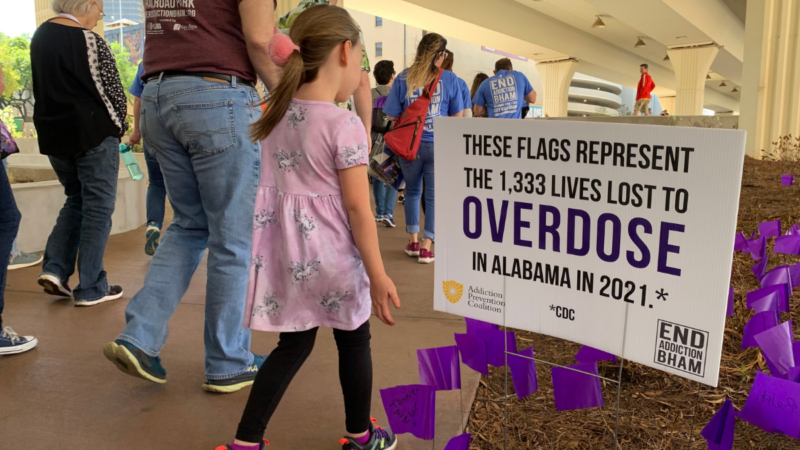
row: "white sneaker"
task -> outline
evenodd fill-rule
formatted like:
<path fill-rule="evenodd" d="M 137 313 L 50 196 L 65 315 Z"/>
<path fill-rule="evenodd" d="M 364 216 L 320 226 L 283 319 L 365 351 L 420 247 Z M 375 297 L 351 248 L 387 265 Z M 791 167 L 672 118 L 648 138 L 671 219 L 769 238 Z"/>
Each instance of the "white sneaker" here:
<path fill-rule="evenodd" d="M 45 292 L 51 295 L 72 298 L 72 291 L 66 283 L 62 284 L 58 278 L 49 274 L 41 274 L 38 279 L 38 284 L 43 287 Z"/>
<path fill-rule="evenodd" d="M 8 268 L 9 271 L 33 266 L 41 263 L 43 259 L 43 255 L 38 253 L 29 253 L 21 252 L 21 254 L 11 259 Z"/>
<path fill-rule="evenodd" d="M 0 355 L 6 355 L 22 353 L 32 349 L 36 346 L 38 342 L 36 338 L 32 336 L 19 336 L 9 327 L 4 327 L 0 332 Z"/>

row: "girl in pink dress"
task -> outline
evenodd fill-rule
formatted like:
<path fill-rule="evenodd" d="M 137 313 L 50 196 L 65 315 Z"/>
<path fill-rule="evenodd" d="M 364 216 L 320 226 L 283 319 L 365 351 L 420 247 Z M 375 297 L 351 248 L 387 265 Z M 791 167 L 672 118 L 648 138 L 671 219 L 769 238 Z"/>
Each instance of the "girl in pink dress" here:
<path fill-rule="evenodd" d="M 259 330 L 281 332 L 279 343 L 258 372 L 235 438 L 227 449 L 259 449 L 269 420 L 291 380 L 311 352 L 319 326 L 332 327 L 339 351 L 340 377 L 345 403 L 347 436 L 340 441 L 344 450 L 395 449 L 397 439 L 389 432 L 372 424 L 370 416 L 372 385 L 369 321 L 372 306 L 381 322 L 394 325 L 388 306 L 401 307 L 395 286 L 385 272 L 379 251 L 376 225 L 371 212 L 366 166 L 369 154 L 368 139 L 364 126 L 356 115 L 333 104 L 347 100 L 359 84 L 362 54 L 358 26 L 344 9 L 320 4 L 300 14 L 291 28 L 291 37 L 275 34 L 269 48 L 273 61 L 284 70 L 279 83 L 268 101 L 269 111 L 254 125 L 253 136 L 262 140 L 262 173 L 254 217 L 252 261 L 244 326 Z"/>

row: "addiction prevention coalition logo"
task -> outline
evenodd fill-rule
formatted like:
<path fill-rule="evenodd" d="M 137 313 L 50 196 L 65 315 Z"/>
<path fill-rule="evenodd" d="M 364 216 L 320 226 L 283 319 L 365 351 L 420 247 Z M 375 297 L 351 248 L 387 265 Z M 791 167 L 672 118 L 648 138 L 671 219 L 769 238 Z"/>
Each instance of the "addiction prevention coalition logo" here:
<path fill-rule="evenodd" d="M 455 304 L 459 302 L 462 297 L 463 293 L 463 285 L 454 281 L 443 281 L 443 287 L 444 293 L 449 302 Z"/>

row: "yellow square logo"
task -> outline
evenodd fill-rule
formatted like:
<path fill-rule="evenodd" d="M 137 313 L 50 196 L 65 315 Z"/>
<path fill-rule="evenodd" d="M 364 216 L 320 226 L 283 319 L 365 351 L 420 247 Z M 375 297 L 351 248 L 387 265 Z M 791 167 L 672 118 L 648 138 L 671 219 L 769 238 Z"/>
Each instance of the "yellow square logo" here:
<path fill-rule="evenodd" d="M 454 304 L 458 302 L 461 298 L 463 294 L 463 285 L 454 281 L 443 281 L 443 287 L 444 293 L 449 302 Z"/>

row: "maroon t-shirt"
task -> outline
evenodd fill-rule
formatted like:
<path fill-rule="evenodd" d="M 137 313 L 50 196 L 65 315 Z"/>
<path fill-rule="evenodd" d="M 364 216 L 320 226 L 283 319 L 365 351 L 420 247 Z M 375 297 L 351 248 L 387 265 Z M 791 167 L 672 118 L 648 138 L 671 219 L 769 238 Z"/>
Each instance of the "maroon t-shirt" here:
<path fill-rule="evenodd" d="M 145 0 L 146 11 L 145 68 L 144 79 L 164 71 L 211 72 L 235 76 L 252 81 L 256 80 L 255 70 L 250 62 L 243 33 L 238 7 L 241 0 Z"/>

